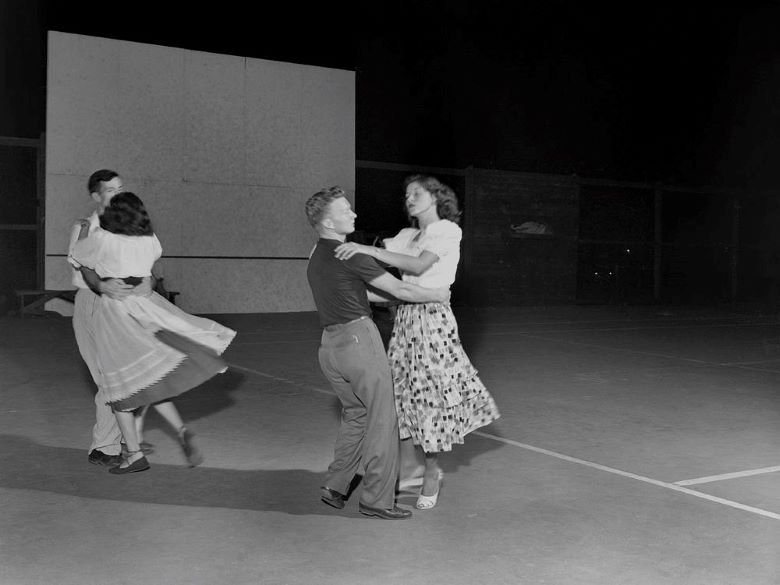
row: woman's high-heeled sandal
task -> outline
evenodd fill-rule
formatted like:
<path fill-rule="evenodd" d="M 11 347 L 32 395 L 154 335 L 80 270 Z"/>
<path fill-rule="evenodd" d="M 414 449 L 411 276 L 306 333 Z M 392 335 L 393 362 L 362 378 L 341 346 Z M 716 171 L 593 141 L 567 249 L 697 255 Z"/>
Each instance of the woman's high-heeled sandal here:
<path fill-rule="evenodd" d="M 433 508 L 437 503 L 444 475 L 443 471 L 439 468 L 437 476 L 437 488 L 435 493 L 430 496 L 426 496 L 421 493 L 418 498 L 415 507 L 421 510 L 427 510 Z"/>

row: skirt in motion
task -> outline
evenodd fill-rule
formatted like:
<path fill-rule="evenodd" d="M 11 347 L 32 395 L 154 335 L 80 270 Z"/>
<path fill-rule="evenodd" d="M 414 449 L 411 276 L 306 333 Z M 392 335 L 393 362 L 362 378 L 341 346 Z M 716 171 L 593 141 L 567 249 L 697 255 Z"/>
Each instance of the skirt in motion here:
<path fill-rule="evenodd" d="M 129 410 L 176 396 L 199 385 L 215 375 L 226 370 L 228 366 L 220 356 L 233 340 L 236 332 L 212 320 L 190 315 L 155 293 L 147 297 L 131 296 L 123 300 L 114 300 L 104 296 L 99 298 L 93 309 L 96 359 L 99 369 L 96 383 L 107 398 L 107 404 L 118 410 Z"/>
<path fill-rule="evenodd" d="M 494 400 L 480 380 L 461 344 L 456 321 L 449 305 L 440 303 L 402 304 L 398 309 L 388 351 L 388 356 L 393 375 L 394 388 L 400 435 L 402 439 L 410 438 L 427 453 L 450 451 L 453 444 L 462 444 L 467 434 L 496 420 L 500 415 Z"/>

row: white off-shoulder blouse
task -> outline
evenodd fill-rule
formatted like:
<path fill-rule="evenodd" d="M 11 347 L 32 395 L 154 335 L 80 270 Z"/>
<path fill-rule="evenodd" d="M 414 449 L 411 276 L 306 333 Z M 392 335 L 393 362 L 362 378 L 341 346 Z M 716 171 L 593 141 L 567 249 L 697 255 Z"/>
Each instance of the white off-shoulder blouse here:
<path fill-rule="evenodd" d="M 460 254 L 460 244 L 462 237 L 462 230 L 457 224 L 446 219 L 442 219 L 430 224 L 423 230 L 416 228 L 406 228 L 400 231 L 395 237 L 384 239 L 385 248 L 390 251 L 414 256 L 418 256 L 424 251 L 428 251 L 438 256 L 438 260 L 427 270 L 420 275 L 402 274 L 403 280 L 425 287 L 437 288 L 451 286 L 455 280 Z"/>
<path fill-rule="evenodd" d="M 74 263 L 91 268 L 102 278 L 119 278 L 131 276 L 143 277 L 150 276 L 153 265 L 162 255 L 162 247 L 156 235 L 146 236 L 131 236 L 115 234 L 97 227 L 87 238 L 77 241 L 70 252 L 69 259 Z"/>

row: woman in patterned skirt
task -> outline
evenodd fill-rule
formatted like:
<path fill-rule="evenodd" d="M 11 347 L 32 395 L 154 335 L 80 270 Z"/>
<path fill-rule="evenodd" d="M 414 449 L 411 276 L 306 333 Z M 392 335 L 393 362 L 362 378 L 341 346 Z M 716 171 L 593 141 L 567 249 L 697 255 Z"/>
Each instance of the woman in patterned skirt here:
<path fill-rule="evenodd" d="M 448 303 L 401 304 L 398 309 L 388 352 L 393 375 L 396 404 L 401 439 L 409 438 L 425 453 L 425 467 L 422 489 L 416 505 L 417 509 L 430 509 L 436 505 L 443 474 L 438 461 L 438 453 L 451 451 L 453 444 L 463 444 L 465 435 L 496 420 L 500 415 L 493 399 L 482 383 L 461 344 L 456 321 Z M 423 175 L 413 175 L 405 180 L 405 205 L 412 227 L 403 229 L 393 238 L 385 239 L 385 249 L 350 243 L 343 244 L 336 249 L 337 258 L 345 259 L 356 253 L 371 254 L 380 262 L 401 269 L 403 280 L 427 287 L 448 287 L 454 282 L 460 255 L 461 230 L 458 224 L 460 213 L 454 191 L 434 177 Z"/>
<path fill-rule="evenodd" d="M 227 365 L 220 357 L 237 333 L 213 321 L 188 314 L 153 291 L 149 296 L 132 296 L 119 300 L 103 296 L 95 297 L 94 312 L 97 372 L 92 375 L 113 409 L 129 452 L 123 462 L 109 471 L 115 475 L 143 471 L 150 467 L 140 447 L 133 411 L 151 404 L 174 429 L 189 466 L 196 466 L 202 458 L 171 399 L 193 388 L 226 369 Z M 134 193 L 124 192 L 114 196 L 100 217 L 100 228 L 74 245 L 71 255 L 73 263 L 93 269 L 101 278 L 119 278 L 131 285 L 150 275 L 152 266 L 161 256 L 162 250 L 142 201 Z"/>

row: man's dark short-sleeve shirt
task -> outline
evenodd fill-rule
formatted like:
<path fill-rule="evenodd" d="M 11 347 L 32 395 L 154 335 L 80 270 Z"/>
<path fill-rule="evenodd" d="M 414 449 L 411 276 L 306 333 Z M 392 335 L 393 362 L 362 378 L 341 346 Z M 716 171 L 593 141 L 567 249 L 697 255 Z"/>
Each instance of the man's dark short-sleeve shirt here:
<path fill-rule="evenodd" d="M 366 284 L 387 272 L 377 264 L 373 257 L 362 254 L 356 254 L 347 260 L 340 260 L 335 257 L 334 249 L 343 242 L 336 240 L 320 238 L 309 260 L 307 275 L 322 326 L 345 323 L 363 316 L 371 316 L 371 311 L 366 292 Z"/>

